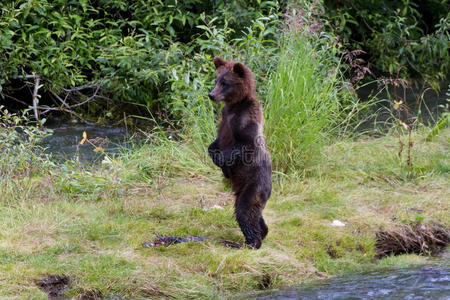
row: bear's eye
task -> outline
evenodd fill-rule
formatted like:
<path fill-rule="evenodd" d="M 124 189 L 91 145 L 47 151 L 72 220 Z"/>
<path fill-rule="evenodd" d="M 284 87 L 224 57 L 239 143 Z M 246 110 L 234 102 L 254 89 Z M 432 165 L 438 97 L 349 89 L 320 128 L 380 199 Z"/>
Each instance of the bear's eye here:
<path fill-rule="evenodd" d="M 228 85 L 226 82 L 222 81 L 218 81 L 217 80 L 216 85 L 222 87 L 227 87 Z"/>
<path fill-rule="evenodd" d="M 228 81 L 223 81 L 221 84 L 225 87 L 227 87 L 231 85 Z"/>

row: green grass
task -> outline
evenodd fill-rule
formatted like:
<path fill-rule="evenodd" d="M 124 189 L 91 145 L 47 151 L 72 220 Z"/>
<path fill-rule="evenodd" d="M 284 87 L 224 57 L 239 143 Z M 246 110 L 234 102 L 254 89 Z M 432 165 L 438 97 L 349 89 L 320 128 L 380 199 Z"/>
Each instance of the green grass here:
<path fill-rule="evenodd" d="M 270 231 L 260 250 L 230 249 L 214 242 L 188 243 L 153 249 L 141 247 L 140 243 L 154 239 L 154 233 L 183 236 L 195 234 L 243 242 L 243 237 L 234 219 L 232 195 L 223 183 L 220 172 L 211 162 L 194 150 L 196 146 L 188 141 L 176 142 L 167 140 L 159 144 L 150 144 L 117 157 L 111 165 L 84 170 L 73 167 L 48 166 L 41 171 L 16 175 L 0 183 L 0 298 L 45 299 L 46 295 L 33 282 L 46 274 L 65 274 L 72 279 L 66 296 L 75 297 L 94 292 L 107 296 L 221 299 L 262 289 L 262 283 L 270 278 L 270 288 L 297 284 L 315 278 L 368 269 L 401 266 L 423 260 L 415 256 L 396 257 L 378 261 L 374 257 L 374 233 L 380 227 L 391 227 L 399 224 L 415 222 L 417 213 L 413 209 L 423 209 L 424 222 L 435 221 L 450 227 L 449 155 L 450 131 L 447 127 L 431 141 L 426 143 L 426 129 L 413 133 L 412 168 L 407 167 L 404 159 L 398 159 L 398 139 L 391 135 L 376 139 L 366 138 L 355 141 L 344 140 L 323 147 L 316 164 L 310 167 L 305 176 L 275 175 L 273 193 L 264 212 Z M 346 223 L 346 227 L 330 227 L 334 218 Z M 214 205 L 222 206 L 223 210 L 203 210 Z"/>
<path fill-rule="evenodd" d="M 348 86 L 342 78 L 340 62 L 336 59 L 338 51 L 335 42 L 329 38 L 314 38 L 304 33 L 291 32 L 282 39 L 277 69 L 270 80 L 265 110 L 265 131 L 269 148 L 271 149 L 273 162 L 276 169 L 286 173 L 294 173 L 309 167 L 315 163 L 319 156 L 322 147 L 326 145 L 338 134 L 343 135 L 351 120 L 355 120 L 358 112 L 371 103 L 359 103 L 357 97 L 349 91 Z"/>
<path fill-rule="evenodd" d="M 205 97 L 211 84 L 212 64 L 200 56 L 197 70 L 187 63 L 179 68 L 196 74 L 192 82 L 189 76 L 171 82 L 173 111 L 183 116 L 182 129 L 169 134 L 156 130 L 149 135 L 151 143 L 127 151 L 112 159 L 110 164 L 81 169 L 72 161 L 60 166 L 35 153 L 35 145 L 42 133 L 38 128 L 21 126 L 29 139 L 28 143 L 15 129 L 22 119 L 6 113 L 1 116 L 0 167 L 0 299 L 47 299 L 46 294 L 39 290 L 35 281 L 48 274 L 66 274 L 71 280 L 66 296 L 80 298 L 87 295 L 139 298 L 212 299 L 230 298 L 264 289 L 293 285 L 313 279 L 362 270 L 402 266 L 422 262 L 423 258 L 412 255 L 375 260 L 375 232 L 381 227 L 389 228 L 406 223 L 435 221 L 450 227 L 449 212 L 450 128 L 442 128 L 427 142 L 428 128 L 415 128 L 413 133 L 412 166 L 407 166 L 405 155 L 398 157 L 398 140 L 393 133 L 378 139 L 364 137 L 351 141 L 346 134 L 363 106 L 348 90 L 340 72 L 340 63 L 336 58 L 336 45 L 328 37 L 289 33 L 284 35 L 279 54 L 269 58 L 271 63 L 255 70 L 277 69 L 267 86 L 257 88 L 268 92 L 265 101 L 265 132 L 274 163 L 273 193 L 264 212 L 270 233 L 260 250 L 231 249 L 212 241 L 179 244 L 164 248 L 143 248 L 140 243 L 154 240 L 154 233 L 180 236 L 199 235 L 243 242 L 243 236 L 234 218 L 232 194 L 219 169 L 213 165 L 205 150 L 216 134 L 218 107 Z M 345 227 L 329 226 L 335 218 L 345 223 Z M 246 64 L 256 67 L 253 53 Z M 217 205 L 224 209 L 207 209 Z M 256 73 L 260 78 L 268 75 Z"/>

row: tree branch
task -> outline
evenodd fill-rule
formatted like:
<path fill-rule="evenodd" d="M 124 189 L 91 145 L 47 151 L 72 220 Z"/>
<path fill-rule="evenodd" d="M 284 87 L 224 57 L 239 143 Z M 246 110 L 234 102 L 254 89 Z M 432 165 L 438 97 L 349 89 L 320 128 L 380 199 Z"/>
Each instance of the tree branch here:
<path fill-rule="evenodd" d="M 36 75 L 32 74 L 34 75 L 27 75 L 23 76 L 21 75 L 17 76 L 17 78 L 22 79 L 35 79 L 40 78 L 40 75 Z"/>
<path fill-rule="evenodd" d="M 32 97 L 33 103 L 33 108 L 35 117 L 37 122 L 39 122 L 39 116 L 37 108 L 38 100 L 38 93 L 40 80 L 40 76 L 36 75 L 34 78 L 35 80 L 35 84 L 33 93 Z"/>
<path fill-rule="evenodd" d="M 25 103 L 25 102 L 18 99 L 12 96 L 5 94 L 4 95 L 5 97 L 15 101 L 22 104 L 26 106 L 29 106 L 29 104 Z"/>

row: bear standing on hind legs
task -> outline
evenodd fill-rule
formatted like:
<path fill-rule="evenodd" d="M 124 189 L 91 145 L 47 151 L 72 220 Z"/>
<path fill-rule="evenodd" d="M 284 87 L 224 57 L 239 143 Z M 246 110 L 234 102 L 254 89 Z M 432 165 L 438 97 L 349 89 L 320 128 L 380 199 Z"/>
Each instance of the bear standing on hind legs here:
<path fill-rule="evenodd" d="M 222 119 L 219 126 L 217 139 L 209 146 L 208 151 L 214 163 L 222 169 L 224 176 L 230 180 L 232 189 L 236 196 L 235 205 L 235 213 L 237 221 L 245 237 L 245 242 L 248 246 L 258 249 L 268 232 L 268 228 L 262 216 L 262 212 L 271 193 L 272 186 L 271 175 L 271 160 L 268 152 L 263 134 L 263 111 L 256 94 L 253 73 L 241 63 L 229 62 L 215 56 L 214 62 L 217 72 L 216 84 L 209 96 L 212 101 L 223 101 L 225 105 L 222 110 Z"/>

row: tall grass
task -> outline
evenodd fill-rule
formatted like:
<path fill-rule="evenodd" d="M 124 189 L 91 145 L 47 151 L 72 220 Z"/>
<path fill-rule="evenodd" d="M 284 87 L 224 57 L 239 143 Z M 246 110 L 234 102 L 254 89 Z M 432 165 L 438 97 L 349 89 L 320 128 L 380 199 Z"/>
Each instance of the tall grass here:
<path fill-rule="evenodd" d="M 339 62 L 335 57 L 336 46 L 331 42 L 326 42 L 326 47 L 320 47 L 312 44 L 316 42 L 320 45 L 318 38 L 313 38 L 305 33 L 293 32 L 286 34 L 281 44 L 281 50 L 278 67 L 270 82 L 265 111 L 265 133 L 275 169 L 286 173 L 290 173 L 305 169 L 318 158 L 322 147 L 330 141 L 331 137 L 340 131 L 336 130 L 347 121 L 356 110 L 357 102 L 345 87 L 345 83 L 339 72 Z M 344 117 L 344 112 L 350 114 Z"/>
<path fill-rule="evenodd" d="M 208 91 L 204 90 L 204 95 L 199 95 L 195 97 L 196 101 L 191 105 L 187 106 L 186 112 L 189 117 L 187 123 L 189 127 L 186 133 L 193 141 L 193 146 L 195 151 L 205 157 L 207 156 L 207 149 L 210 143 L 211 143 L 216 139 L 218 122 L 218 118 L 215 112 L 215 108 L 213 102 L 206 97 Z"/>

